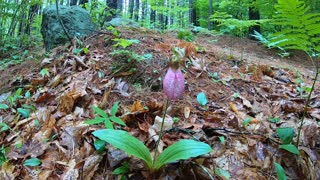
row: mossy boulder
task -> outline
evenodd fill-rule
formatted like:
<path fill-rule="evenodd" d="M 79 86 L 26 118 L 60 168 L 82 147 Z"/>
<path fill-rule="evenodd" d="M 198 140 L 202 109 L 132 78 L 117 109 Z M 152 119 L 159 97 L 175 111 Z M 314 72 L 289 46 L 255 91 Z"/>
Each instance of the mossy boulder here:
<path fill-rule="evenodd" d="M 89 13 L 84 9 L 80 7 L 76 6 L 65 6 L 59 5 L 59 15 L 66 30 L 71 38 L 76 36 L 77 37 L 82 37 L 86 35 L 90 34 L 95 31 L 95 26 L 92 21 Z M 43 18 L 41 28 L 41 33 L 44 41 L 45 47 L 47 51 L 57 46 L 65 43 L 69 41 L 69 40 L 62 27 L 57 17 L 56 6 L 52 5 L 47 7 L 43 11 Z"/>

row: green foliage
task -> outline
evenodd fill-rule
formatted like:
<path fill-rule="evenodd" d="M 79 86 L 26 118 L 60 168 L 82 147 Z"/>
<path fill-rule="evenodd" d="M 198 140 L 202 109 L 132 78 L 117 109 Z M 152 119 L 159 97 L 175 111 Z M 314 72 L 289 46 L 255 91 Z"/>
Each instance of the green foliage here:
<path fill-rule="evenodd" d="M 122 165 L 114 170 L 112 173 L 112 174 L 116 175 L 120 175 L 128 173 L 130 171 L 129 166 L 127 163 L 122 163 Z"/>
<path fill-rule="evenodd" d="M 182 29 L 178 31 L 178 36 L 177 34 L 178 39 L 184 40 L 190 42 L 194 41 L 194 37 L 191 31 Z"/>
<path fill-rule="evenodd" d="M 49 77 L 50 76 L 48 68 L 44 68 L 42 69 L 41 69 L 40 73 L 42 77 L 47 77 L 45 76 Z"/>
<path fill-rule="evenodd" d="M 17 89 L 14 95 L 10 95 L 7 99 L 7 100 L 9 103 L 12 108 L 15 103 L 16 101 L 17 100 L 21 98 L 23 98 L 22 93 L 22 88 L 18 88 L 20 89 Z"/>
<path fill-rule="evenodd" d="M 33 167 L 38 166 L 41 164 L 41 160 L 37 158 L 32 158 L 25 160 L 23 164 L 25 166 L 29 166 Z"/>
<path fill-rule="evenodd" d="M 0 125 L 1 129 L 0 128 L 0 133 L 9 129 L 11 128 L 5 123 L 1 122 L 0 121 Z"/>
<path fill-rule="evenodd" d="M 163 151 L 159 156 L 159 157 L 154 160 L 152 160 L 151 154 L 146 146 L 142 142 L 125 131 L 120 130 L 106 129 L 101 130 L 93 131 L 93 135 L 97 137 L 102 140 L 103 140 L 133 156 L 142 160 L 146 163 L 147 167 L 151 170 L 158 170 L 164 165 L 168 163 L 174 162 L 178 160 L 182 160 L 187 159 L 208 153 L 212 150 L 210 146 L 202 142 L 198 142 L 193 140 L 181 140 L 170 146 Z"/>
<path fill-rule="evenodd" d="M 286 180 L 286 174 L 284 170 L 281 165 L 275 162 L 274 161 L 274 165 L 275 167 L 277 172 L 278 180 Z"/>
<path fill-rule="evenodd" d="M 98 107 L 94 106 L 92 108 L 96 117 L 94 118 L 96 119 L 90 119 L 86 121 L 85 120 L 85 124 L 89 124 L 90 125 L 95 124 L 104 123 L 105 127 L 109 129 L 113 129 L 113 125 L 112 122 L 114 122 L 120 125 L 126 126 L 126 124 L 118 117 L 116 117 L 116 113 L 117 113 L 119 107 L 119 103 L 116 103 L 112 106 L 111 111 L 111 116 L 108 116 L 105 111 L 104 111 Z"/>
<path fill-rule="evenodd" d="M 206 97 L 205 93 L 201 92 L 199 94 L 198 92 L 197 99 L 198 103 L 202 106 L 206 106 L 207 102 L 208 102 Z"/>
<path fill-rule="evenodd" d="M 276 123 L 280 122 L 281 119 L 278 117 L 270 117 L 269 116 L 268 121 L 272 123 Z"/>
<path fill-rule="evenodd" d="M 4 110 L 9 108 L 8 105 L 4 104 L 0 104 L 0 110 L 3 109 Z"/>
<path fill-rule="evenodd" d="M 242 125 L 243 123 L 243 127 L 245 127 L 249 124 L 252 119 L 252 117 L 248 117 L 244 119 Z"/>
<path fill-rule="evenodd" d="M 94 146 L 98 153 L 102 153 L 106 148 L 105 147 L 106 144 L 105 141 L 103 141 L 99 139 L 98 139 L 94 141 Z"/>
<path fill-rule="evenodd" d="M 97 1 L 92 1 L 92 2 L 84 4 L 85 9 L 89 11 L 91 17 L 93 22 L 99 26 L 100 28 L 103 27 L 104 23 L 106 19 L 106 18 L 111 16 L 111 11 L 107 10 L 107 7 L 105 2 Z"/>
<path fill-rule="evenodd" d="M 9 150 L 9 147 L 4 147 L 4 145 L 2 145 L 2 147 L 0 149 L 0 166 L 4 165 L 2 164 L 8 161 L 7 156 L 6 155 Z"/>
<path fill-rule="evenodd" d="M 216 168 L 214 171 L 215 174 L 221 177 L 224 177 L 222 178 L 227 180 L 231 178 L 231 177 L 230 173 L 220 168 Z"/>
<path fill-rule="evenodd" d="M 283 149 L 288 151 L 294 154 L 299 155 L 300 155 L 300 153 L 296 146 L 295 146 L 292 144 L 283 144 L 278 147 L 281 149 Z"/>
<path fill-rule="evenodd" d="M 25 118 L 28 118 L 30 115 L 30 111 L 28 109 L 22 108 L 18 108 L 17 110 L 20 115 Z"/>
<path fill-rule="evenodd" d="M 279 136 L 282 141 L 283 144 L 278 147 L 281 149 L 283 149 L 288 151 L 294 154 L 299 155 L 300 155 L 300 153 L 296 146 L 295 146 L 292 144 L 291 143 L 293 139 L 294 135 L 294 131 L 293 128 L 289 128 L 288 127 L 284 128 L 277 128 L 276 131 L 277 135 Z"/>
<path fill-rule="evenodd" d="M 282 50 L 301 50 L 306 52 L 311 55 L 315 52 L 320 52 L 320 13 L 309 13 L 309 8 L 303 1 L 297 0 L 278 0 L 278 4 L 274 5 L 277 12 L 273 17 L 272 24 L 281 27 L 281 30 L 275 33 L 274 32 L 266 42 L 264 39 L 264 43 L 267 43 L 268 47 L 276 47 Z"/>
<path fill-rule="evenodd" d="M 130 46 L 135 43 L 136 44 L 140 43 L 140 41 L 135 39 L 130 40 L 130 39 L 117 38 L 115 38 L 113 39 L 112 40 L 117 43 L 112 46 L 117 47 L 121 47 L 125 49 L 126 48 Z"/>

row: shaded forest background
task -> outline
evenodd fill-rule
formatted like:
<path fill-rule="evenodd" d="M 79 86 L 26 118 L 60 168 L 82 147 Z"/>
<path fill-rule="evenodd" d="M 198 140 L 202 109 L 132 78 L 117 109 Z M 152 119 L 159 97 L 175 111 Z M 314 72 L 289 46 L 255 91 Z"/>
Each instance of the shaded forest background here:
<path fill-rule="evenodd" d="M 98 28 L 104 28 L 105 22 L 110 20 L 115 16 L 133 20 L 143 27 L 165 31 L 165 30 L 188 29 L 195 27 L 200 27 L 211 31 L 243 37 L 253 38 L 250 35 L 256 31 L 266 36 L 269 34 L 279 31 L 282 27 L 273 25 L 267 22 L 273 18 L 276 12 L 274 5 L 278 2 L 275 0 L 104 0 L 58 0 L 59 5 L 76 5 L 81 6 L 90 12 L 92 19 L 96 24 Z M 0 57 L 2 60 L 0 63 L 2 69 L 11 64 L 18 63 L 26 59 L 37 59 L 37 55 L 29 52 L 35 49 L 37 53 L 43 48 L 42 38 L 40 32 L 42 16 L 41 15 L 43 9 L 48 6 L 57 3 L 53 0 L 0 0 Z M 304 0 L 305 4 L 310 7 L 309 12 L 320 12 L 320 1 L 316 0 Z"/>

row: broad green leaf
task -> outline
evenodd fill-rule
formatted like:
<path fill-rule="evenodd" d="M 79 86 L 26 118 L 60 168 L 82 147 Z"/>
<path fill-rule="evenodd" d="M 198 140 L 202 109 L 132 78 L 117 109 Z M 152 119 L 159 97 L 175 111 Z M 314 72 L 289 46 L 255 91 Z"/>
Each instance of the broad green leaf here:
<path fill-rule="evenodd" d="M 300 153 L 296 146 L 295 146 L 292 144 L 282 144 L 284 145 L 280 145 L 279 148 L 282 149 L 286 150 L 294 154 L 299 155 L 300 155 Z"/>
<path fill-rule="evenodd" d="M 292 140 L 294 135 L 294 131 L 293 128 L 286 127 L 284 128 L 278 128 L 277 127 L 276 132 L 280 138 L 282 140 L 283 144 L 290 144 Z"/>
<path fill-rule="evenodd" d="M 96 106 L 93 106 L 92 109 L 94 110 L 95 114 L 97 114 L 105 118 L 108 118 L 108 116 L 105 111 Z"/>
<path fill-rule="evenodd" d="M 103 122 L 105 121 L 105 118 L 101 118 L 97 117 L 98 118 L 86 120 L 84 123 L 89 125 L 102 123 Z"/>
<path fill-rule="evenodd" d="M 225 137 L 223 136 L 219 136 L 219 139 L 222 144 L 225 144 Z"/>
<path fill-rule="evenodd" d="M 149 53 L 150 54 L 143 54 L 144 59 L 150 59 L 154 56 L 153 55 Z"/>
<path fill-rule="evenodd" d="M 24 118 L 28 118 L 30 115 L 30 111 L 27 109 L 22 108 L 18 108 L 17 110 Z"/>
<path fill-rule="evenodd" d="M 10 127 L 5 123 L 0 123 L 0 128 L 1 126 L 0 132 L 2 132 L 8 130 Z"/>
<path fill-rule="evenodd" d="M 8 109 L 9 108 L 8 105 L 4 104 L 0 104 L 0 110 L 3 109 Z"/>
<path fill-rule="evenodd" d="M 111 116 L 115 116 L 118 110 L 119 106 L 119 102 L 117 102 L 112 106 L 111 111 Z"/>
<path fill-rule="evenodd" d="M 235 98 L 239 98 L 240 97 L 239 93 L 234 93 L 233 96 Z"/>
<path fill-rule="evenodd" d="M 103 140 L 120 149 L 124 151 L 128 154 L 136 157 L 143 160 L 147 165 L 150 169 L 152 166 L 152 160 L 151 155 L 147 147 L 140 141 L 136 138 L 129 134 L 128 132 L 120 130 L 106 129 L 101 129 L 103 130 L 98 130 L 93 132 L 93 135 L 97 137 L 102 140 Z"/>
<path fill-rule="evenodd" d="M 161 168 L 163 165 L 179 160 L 183 160 L 187 159 L 208 153 L 213 150 L 211 148 L 208 144 L 205 143 L 192 140 L 180 140 L 167 148 L 161 153 L 157 159 L 156 159 L 154 168 L 157 169 Z"/>
<path fill-rule="evenodd" d="M 105 141 L 98 139 L 94 141 L 94 146 L 98 153 L 99 152 L 100 153 L 104 151 L 105 149 L 105 145 L 106 145 Z"/>
<path fill-rule="evenodd" d="M 123 119 L 119 119 L 121 118 L 115 116 L 111 116 L 110 119 L 111 121 L 116 122 L 116 123 L 121 125 L 126 126 L 126 124 L 121 120 Z"/>
<path fill-rule="evenodd" d="M 200 105 L 205 106 L 207 103 L 207 99 L 205 93 L 201 92 L 197 95 L 197 100 Z"/>
<path fill-rule="evenodd" d="M 287 178 L 286 179 L 286 174 L 284 170 L 281 165 L 275 162 L 274 161 L 274 165 L 275 167 L 277 172 L 278 180 L 286 180 Z"/>
<path fill-rule="evenodd" d="M 41 162 L 38 158 L 31 158 L 29 159 L 24 161 L 23 165 L 26 166 L 30 166 L 35 167 L 33 166 L 38 166 L 42 163 Z"/>
<path fill-rule="evenodd" d="M 49 76 L 49 73 L 48 68 L 45 68 L 41 70 L 40 73 L 42 77 Z"/>
<path fill-rule="evenodd" d="M 230 180 L 231 176 L 229 172 L 224 170 L 220 168 L 216 168 L 214 171 L 216 175 L 221 176 L 219 177 L 223 177 L 228 180 L 229 178 Z"/>

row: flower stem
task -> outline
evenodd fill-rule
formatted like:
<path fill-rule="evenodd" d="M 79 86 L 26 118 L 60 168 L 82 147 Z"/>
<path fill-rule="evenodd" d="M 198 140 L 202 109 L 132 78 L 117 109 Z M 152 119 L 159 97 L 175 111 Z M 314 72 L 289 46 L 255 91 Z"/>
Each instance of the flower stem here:
<path fill-rule="evenodd" d="M 153 160 L 154 163 L 157 158 L 158 154 L 157 152 L 159 144 L 163 134 L 163 128 L 166 115 L 168 107 L 170 102 L 168 98 L 166 101 L 166 103 L 165 110 L 163 116 L 160 130 L 159 135 L 159 137 L 156 143 L 155 151 L 154 160 L 154 162 Z"/>

